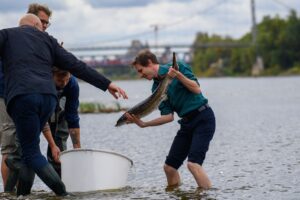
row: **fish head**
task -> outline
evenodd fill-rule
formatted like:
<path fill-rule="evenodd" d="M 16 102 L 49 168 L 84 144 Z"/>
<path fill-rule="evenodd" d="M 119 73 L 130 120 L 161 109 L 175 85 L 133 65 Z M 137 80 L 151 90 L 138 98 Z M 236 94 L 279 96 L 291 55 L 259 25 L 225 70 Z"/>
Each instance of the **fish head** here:
<path fill-rule="evenodd" d="M 114 126 L 118 127 L 123 125 L 126 124 L 127 118 L 125 114 L 123 114 L 117 121 L 116 125 Z"/>

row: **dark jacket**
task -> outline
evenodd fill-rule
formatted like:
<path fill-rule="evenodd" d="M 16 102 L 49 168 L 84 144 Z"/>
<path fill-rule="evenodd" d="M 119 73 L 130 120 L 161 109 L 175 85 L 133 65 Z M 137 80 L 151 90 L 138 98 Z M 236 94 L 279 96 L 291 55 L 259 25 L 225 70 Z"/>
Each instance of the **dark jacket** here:
<path fill-rule="evenodd" d="M 4 75 L 2 71 L 2 63 L 0 58 L 0 98 L 3 98 L 4 96 Z"/>
<path fill-rule="evenodd" d="M 106 78 L 88 66 L 83 62 L 79 60 L 73 55 L 60 46 L 56 39 L 46 33 L 30 26 L 23 26 L 19 27 L 0 30 L 0 56 L 2 59 L 4 67 L 5 83 L 5 95 L 7 106 L 13 98 L 19 95 L 26 94 L 32 94 L 36 93 L 41 94 L 51 94 L 56 96 L 56 90 L 52 75 L 52 66 L 56 66 L 62 69 L 67 70 L 77 77 L 105 91 L 108 87 L 111 81 Z"/>
<path fill-rule="evenodd" d="M 64 110 L 63 114 L 64 116 L 63 118 L 67 121 L 68 125 L 68 128 L 79 128 L 79 116 L 78 112 L 79 102 L 79 86 L 77 81 L 75 77 L 73 76 L 72 75 L 68 83 L 64 88 L 60 94 L 58 95 L 60 99 L 61 98 L 65 97 L 66 101 L 64 106 Z"/>

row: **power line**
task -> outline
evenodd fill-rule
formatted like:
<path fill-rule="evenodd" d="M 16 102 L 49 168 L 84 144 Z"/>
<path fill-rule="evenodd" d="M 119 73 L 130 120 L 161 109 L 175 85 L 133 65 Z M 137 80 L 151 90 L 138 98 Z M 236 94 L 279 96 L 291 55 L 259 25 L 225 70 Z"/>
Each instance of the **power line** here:
<path fill-rule="evenodd" d="M 183 19 L 179 20 L 176 22 L 166 25 L 162 26 L 161 29 L 165 29 L 182 23 L 191 19 L 199 15 L 209 13 L 207 12 L 211 11 L 225 3 L 228 0 L 221 0 L 217 2 L 217 3 L 210 6 L 201 11 L 198 12 L 197 15 L 193 15 Z"/>
<path fill-rule="evenodd" d="M 152 34 L 152 31 L 145 31 L 143 32 L 142 32 L 135 34 L 130 35 L 122 37 L 109 40 L 101 41 L 97 42 L 93 42 L 94 45 L 99 43 L 103 44 L 115 42 L 122 41 L 138 37 Z"/>
<path fill-rule="evenodd" d="M 161 27 L 156 27 L 160 29 L 158 30 L 166 29 L 173 26 L 183 23 L 199 15 L 209 13 L 207 12 L 211 11 L 225 3 L 228 0 L 221 0 L 216 3 L 200 11 L 193 15 L 182 19 L 170 24 L 164 25 L 159 26 Z M 129 35 L 122 37 L 109 40 L 101 41 L 97 42 L 93 42 L 93 44 L 97 44 L 102 43 L 100 44 L 105 44 L 109 43 L 122 41 L 139 37 L 148 35 L 153 34 L 153 30 L 148 30 L 150 31 L 146 31 L 135 34 Z"/>
<path fill-rule="evenodd" d="M 293 10 L 293 8 L 292 8 L 281 1 L 277 0 L 273 0 L 274 2 L 288 9 L 289 10 Z"/>

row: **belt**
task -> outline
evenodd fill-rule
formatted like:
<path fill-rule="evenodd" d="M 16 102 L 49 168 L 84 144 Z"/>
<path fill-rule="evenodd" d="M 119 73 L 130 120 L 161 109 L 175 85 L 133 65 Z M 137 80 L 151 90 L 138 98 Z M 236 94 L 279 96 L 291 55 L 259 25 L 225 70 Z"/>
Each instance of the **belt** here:
<path fill-rule="evenodd" d="M 191 111 L 184 115 L 183 115 L 182 119 L 186 121 L 190 121 L 191 120 L 199 113 L 210 107 L 208 104 L 204 104 L 206 105 L 203 105 L 197 109 Z"/>

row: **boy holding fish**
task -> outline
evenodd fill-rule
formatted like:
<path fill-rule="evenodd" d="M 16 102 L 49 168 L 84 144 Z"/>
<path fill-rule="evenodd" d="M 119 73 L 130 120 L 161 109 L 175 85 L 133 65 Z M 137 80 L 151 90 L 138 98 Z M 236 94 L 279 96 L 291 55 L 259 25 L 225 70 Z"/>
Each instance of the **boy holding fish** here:
<path fill-rule="evenodd" d="M 147 50 L 137 55 L 132 64 L 135 69 L 141 77 L 149 80 L 153 80 L 152 93 L 164 86 L 160 83 L 166 78 L 173 78 L 167 87 L 166 93 L 167 99 L 162 101 L 158 106 L 162 116 L 149 121 L 142 121 L 138 113 L 132 113 L 128 111 L 125 115 L 127 123 L 134 123 L 142 128 L 153 126 L 157 126 L 174 121 L 174 112 L 181 118 L 179 121 L 180 127 L 174 139 L 168 155 L 165 161 L 164 170 L 167 178 L 168 186 L 176 186 L 180 185 L 180 176 L 178 172 L 179 168 L 187 157 L 187 167 L 192 174 L 200 188 L 207 189 L 211 188 L 211 183 L 207 175 L 202 166 L 204 160 L 209 147 L 209 143 L 213 137 L 215 130 L 215 117 L 212 109 L 208 104 L 208 100 L 204 97 L 197 79 L 193 73 L 190 66 L 181 61 L 177 63 L 174 54 L 173 65 L 178 65 L 178 70 L 172 66 L 172 63 L 164 65 L 160 65 L 155 55 Z"/>

